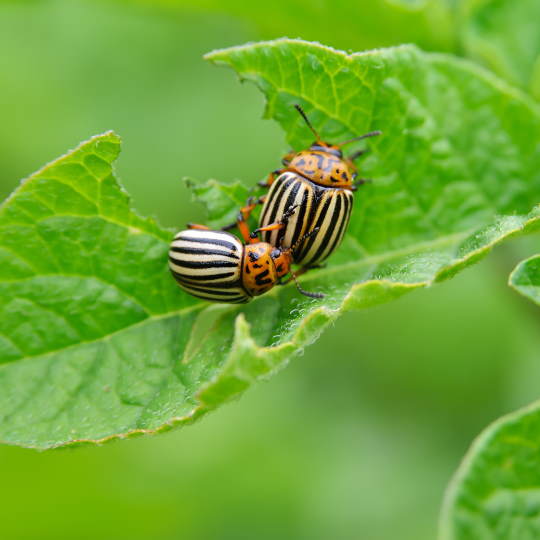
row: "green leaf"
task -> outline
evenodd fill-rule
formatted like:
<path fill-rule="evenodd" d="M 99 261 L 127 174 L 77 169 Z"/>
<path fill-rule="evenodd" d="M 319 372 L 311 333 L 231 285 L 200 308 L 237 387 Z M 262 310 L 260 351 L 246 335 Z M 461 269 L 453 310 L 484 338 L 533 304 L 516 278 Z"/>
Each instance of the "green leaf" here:
<path fill-rule="evenodd" d="M 540 98 L 540 3 L 536 0 L 496 0 L 463 0 L 461 7 L 462 12 L 461 39 L 465 52 L 468 56 L 482 62 L 509 81 L 531 92 L 536 98 Z"/>
<path fill-rule="evenodd" d="M 255 346 L 244 317 L 237 317 L 238 307 L 210 305 L 183 293 L 170 277 L 167 267 L 167 251 L 172 232 L 160 228 L 154 221 L 140 217 L 130 208 L 128 197 L 113 176 L 111 166 L 119 151 L 119 138 L 111 132 L 88 141 L 27 179 L 0 209 L 0 439 L 6 443 L 45 449 L 70 443 L 94 442 L 161 430 L 190 421 L 243 390 L 255 377 L 270 371 L 303 342 L 299 333 L 294 342 L 266 351 Z"/>
<path fill-rule="evenodd" d="M 192 179 L 186 179 L 186 183 L 192 190 L 195 202 L 202 202 L 207 214 L 204 224 L 212 228 L 219 228 L 227 224 L 231 224 L 235 222 L 238 214 L 239 208 L 245 205 L 249 192 L 245 185 L 238 181 L 230 184 L 223 184 L 215 180 L 209 180 L 204 183 L 198 183 Z"/>
<path fill-rule="evenodd" d="M 324 138 L 333 141 L 344 140 L 373 129 L 381 129 L 384 135 L 368 144 L 374 150 L 362 163 L 361 174 L 375 179 L 374 183 L 363 187 L 359 192 L 345 248 L 331 260 L 360 273 L 361 279 L 372 278 L 397 280 L 409 283 L 426 284 L 449 277 L 457 270 L 476 260 L 502 238 L 534 226 L 540 211 L 535 207 L 540 195 L 540 154 L 536 140 L 540 128 L 538 106 L 495 77 L 469 63 L 444 55 L 423 53 L 411 45 L 350 55 L 315 44 L 284 39 L 212 52 L 207 57 L 210 61 L 235 68 L 241 79 L 254 82 L 267 96 L 266 116 L 276 119 L 286 132 L 289 143 L 297 150 L 310 144 L 312 135 L 291 108 L 294 103 L 301 103 Z M 347 277 L 329 268 L 327 272 L 336 286 Z M 305 278 L 325 275 L 321 272 Z"/>
<path fill-rule="evenodd" d="M 540 521 L 538 517 L 540 509 L 540 401 L 499 419 L 485 429 L 475 441 L 462 462 L 447 491 L 440 522 L 440 535 L 442 539 L 484 539 L 519 540 L 534 539 L 540 537 Z"/>
<path fill-rule="evenodd" d="M 151 433 L 190 422 L 246 390 L 252 383 L 284 366 L 288 359 L 316 339 L 324 327 L 345 311 L 377 305 L 449 277 L 482 257 L 491 247 L 510 236 L 532 230 L 540 223 L 540 209 L 534 207 L 540 193 L 539 110 L 532 102 L 497 79 L 465 62 L 407 47 L 350 55 L 303 41 L 281 40 L 214 52 L 211 60 L 231 65 L 262 88 L 268 98 L 267 115 L 279 120 L 296 149 L 309 144 L 311 137 L 291 106 L 300 101 L 324 136 L 337 141 L 373 129 L 382 129 L 385 135 L 369 143 L 373 151 L 362 163 L 362 172 L 375 181 L 359 190 L 347 239 L 326 267 L 301 277 L 304 288 L 328 293 L 323 302 L 300 296 L 292 285 L 275 289 L 245 306 L 210 305 L 182 293 L 168 274 L 167 247 L 173 232 L 135 214 L 110 168 L 119 151 L 119 139 L 111 133 L 96 137 L 27 179 L 0 209 L 0 439 L 7 443 L 42 448 Z M 222 186 L 213 180 L 195 189 L 209 207 L 209 221 L 214 227 L 232 219 L 247 193 L 240 185 Z"/>
<path fill-rule="evenodd" d="M 537 304 L 540 305 L 540 255 L 536 255 L 519 263 L 510 275 L 509 284 L 517 291 Z"/>

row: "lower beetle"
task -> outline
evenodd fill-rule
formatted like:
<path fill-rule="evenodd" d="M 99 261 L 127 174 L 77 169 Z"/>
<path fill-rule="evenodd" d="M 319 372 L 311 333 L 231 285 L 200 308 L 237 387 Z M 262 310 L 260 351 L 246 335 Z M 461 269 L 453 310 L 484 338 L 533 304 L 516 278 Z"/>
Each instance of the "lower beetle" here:
<path fill-rule="evenodd" d="M 169 253 L 169 267 L 178 284 L 191 295 L 209 301 L 227 303 L 248 303 L 252 298 L 268 291 L 277 284 L 283 284 L 282 280 L 289 272 L 296 283 L 299 292 L 311 298 L 322 298 L 324 294 L 307 292 L 300 287 L 291 268 L 294 246 L 286 248 L 259 241 L 255 233 L 249 233 L 243 227 L 244 244 L 231 234 L 223 231 L 214 231 L 202 225 L 188 225 L 188 229 L 179 232 L 172 241 Z M 280 221 L 258 230 L 262 232 L 285 228 L 289 218 L 294 214 L 296 207 L 291 207 L 284 214 Z M 312 230 L 298 240 L 303 241 L 312 234 L 316 234 L 316 230 Z"/>

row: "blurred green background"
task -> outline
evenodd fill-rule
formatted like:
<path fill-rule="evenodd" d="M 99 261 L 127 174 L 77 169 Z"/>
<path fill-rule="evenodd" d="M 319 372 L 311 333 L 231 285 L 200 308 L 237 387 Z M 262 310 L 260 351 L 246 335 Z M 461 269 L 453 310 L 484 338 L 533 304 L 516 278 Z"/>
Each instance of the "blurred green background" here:
<path fill-rule="evenodd" d="M 448 283 L 413 294 L 392 304 L 345 316 L 282 373 L 193 426 L 164 435 L 95 447 L 39 453 L 18 448 L 0 447 L 0 539 L 240 539 L 434 539 L 438 512 L 445 486 L 473 437 L 491 420 L 538 397 L 539 312 L 506 287 L 506 276 L 533 242 L 523 240 L 512 244 Z M 232 73 L 206 64 L 200 56 L 213 48 L 284 35 L 314 39 L 339 47 L 359 49 L 413 40 L 428 49 L 454 50 L 452 31 L 434 24 L 448 16 L 442 2 L 426 2 L 427 11 L 395 13 L 387 0 L 372 0 L 349 6 L 344 2 L 277 2 L 266 13 L 253 2 L 158 2 L 38 0 L 24 2 L 0 1 L 0 195 L 7 196 L 21 178 L 96 133 L 114 129 L 125 141 L 116 171 L 142 213 L 156 215 L 164 225 L 177 227 L 202 216 L 180 179 L 184 176 L 229 180 L 240 178 L 250 185 L 275 167 L 287 145 L 276 124 L 262 120 L 263 97 L 252 85 L 239 85 Z M 361 15 L 358 31 L 339 25 L 339 19 Z M 290 15 L 305 7 L 305 18 Z"/>

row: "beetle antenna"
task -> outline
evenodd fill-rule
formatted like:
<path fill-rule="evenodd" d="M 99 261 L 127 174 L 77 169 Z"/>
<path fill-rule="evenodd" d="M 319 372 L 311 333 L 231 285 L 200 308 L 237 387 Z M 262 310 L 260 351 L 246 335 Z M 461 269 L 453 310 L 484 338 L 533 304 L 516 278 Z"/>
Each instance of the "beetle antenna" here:
<path fill-rule="evenodd" d="M 378 136 L 382 134 L 382 132 L 378 130 L 374 131 L 372 131 L 360 136 L 353 138 L 341 143 L 334 145 L 340 147 L 350 143 L 356 141 L 371 137 Z"/>
<path fill-rule="evenodd" d="M 291 271 L 291 275 L 294 281 L 299 292 L 304 295 L 308 297 L 316 299 L 320 299 L 325 297 L 325 294 L 321 293 L 316 293 L 307 291 L 302 288 L 298 282 L 296 275 L 292 272 Z"/>
<path fill-rule="evenodd" d="M 307 116 L 302 108 L 299 104 L 295 104 L 294 106 L 299 113 L 303 118 L 309 128 L 315 136 L 317 141 L 321 140 L 319 135 L 312 125 Z"/>

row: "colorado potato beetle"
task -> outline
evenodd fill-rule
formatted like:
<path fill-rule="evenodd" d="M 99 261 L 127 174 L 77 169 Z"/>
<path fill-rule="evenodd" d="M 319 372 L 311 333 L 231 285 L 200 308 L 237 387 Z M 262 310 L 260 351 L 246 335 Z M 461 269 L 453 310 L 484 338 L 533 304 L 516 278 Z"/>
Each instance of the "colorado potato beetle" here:
<path fill-rule="evenodd" d="M 261 185 L 269 188 L 268 195 L 256 199 L 251 197 L 238 214 L 237 226 L 241 229 L 253 210 L 259 204 L 263 204 L 259 220 L 262 241 L 291 249 L 294 262 L 308 268 L 317 266 L 327 258 L 341 243 L 349 222 L 353 205 L 353 193 L 367 179 L 357 179 L 357 172 L 354 160 L 366 151 L 360 150 L 345 158 L 340 147 L 352 142 L 379 135 L 381 131 L 373 131 L 338 144 L 331 144 L 323 141 L 300 106 L 294 106 L 317 139 L 308 149 L 287 154 L 282 160 L 284 167 L 271 173 Z M 298 206 L 298 211 L 291 218 L 285 227 L 278 229 L 268 229 L 268 225 L 272 223 L 289 208 L 294 205 Z M 318 233 L 306 235 L 316 229 Z"/>
<path fill-rule="evenodd" d="M 322 298 L 324 294 L 307 292 L 300 287 L 291 268 L 293 247 L 286 248 L 259 241 L 255 233 L 244 234 L 245 244 L 228 232 L 211 230 L 203 225 L 188 225 L 188 229 L 179 232 L 172 241 L 169 253 L 169 268 L 180 287 L 193 296 L 209 301 L 227 303 L 248 303 L 252 298 L 268 291 L 277 284 L 281 284 L 284 277 L 290 273 L 301 293 L 312 298 Z M 285 211 L 280 221 L 268 226 L 272 230 L 279 230 L 285 226 L 288 219 L 294 214 L 296 206 Z M 307 233 L 299 240 L 303 241 L 315 232 Z"/>

